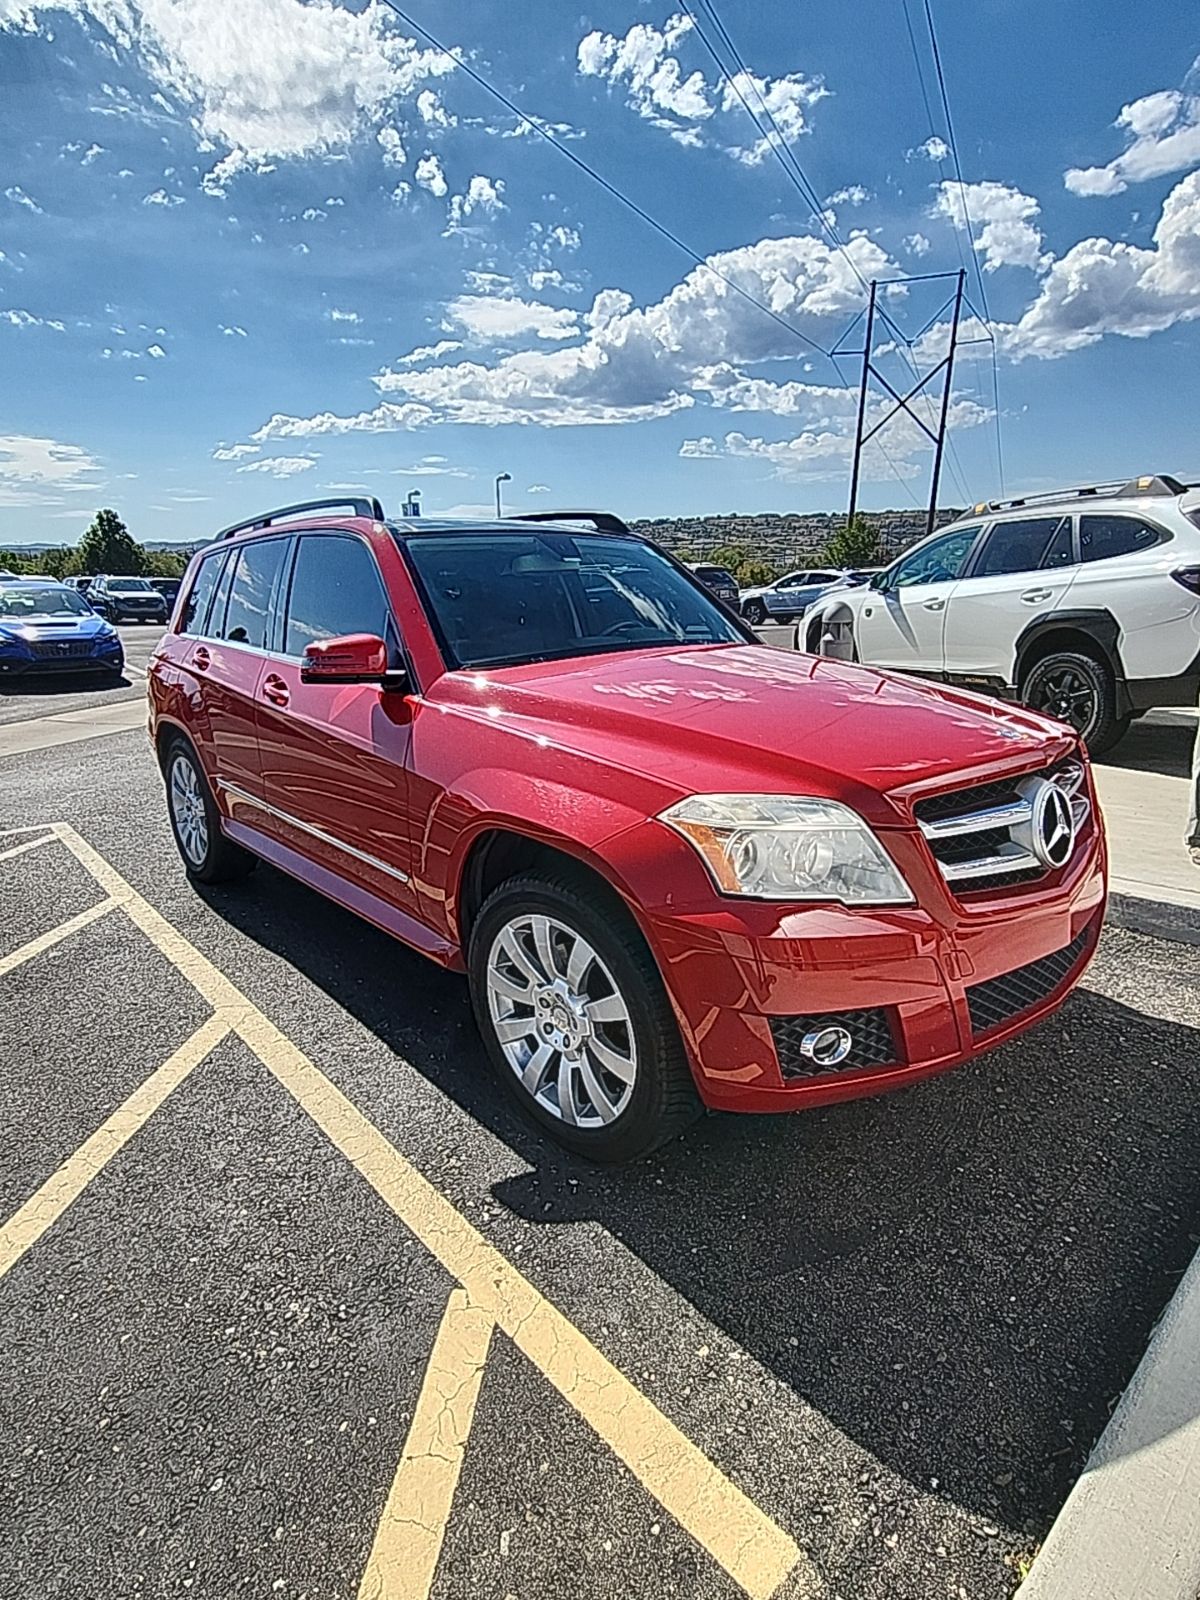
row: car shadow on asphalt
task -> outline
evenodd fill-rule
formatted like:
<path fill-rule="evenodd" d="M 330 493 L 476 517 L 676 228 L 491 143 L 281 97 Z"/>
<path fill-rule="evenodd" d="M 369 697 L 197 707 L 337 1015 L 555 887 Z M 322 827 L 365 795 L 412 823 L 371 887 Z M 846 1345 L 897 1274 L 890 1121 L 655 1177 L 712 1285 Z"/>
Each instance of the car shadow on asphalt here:
<path fill-rule="evenodd" d="M 1189 777 L 1191 770 L 1193 746 L 1196 738 L 1196 725 L 1188 718 L 1169 722 L 1135 721 L 1128 732 L 1110 752 L 1096 758 L 1096 764 L 1157 773 L 1166 776 Z"/>
<path fill-rule="evenodd" d="M 532 1169 L 493 1186 L 497 1201 L 539 1227 L 593 1219 L 840 1430 L 914 1485 L 1040 1538 L 1055 1515 L 1144 1349 L 1154 1323 L 1200 1241 L 1200 1101 L 1195 1087 L 1200 1031 L 1147 1015 L 1084 988 L 1035 1033 L 968 1066 L 890 1096 L 783 1117 L 707 1116 L 645 1164 L 606 1170 L 575 1159 L 529 1126 L 493 1075 L 470 1016 L 464 983 L 265 866 L 248 887 L 204 892 L 220 916 L 295 968 L 516 1152 Z"/>
<path fill-rule="evenodd" d="M 50 699 L 83 693 L 109 693 L 133 687 L 137 680 L 123 672 L 118 677 L 104 673 L 58 673 L 38 676 L 23 673 L 0 679 L 0 695 L 7 697 L 25 696 Z"/>

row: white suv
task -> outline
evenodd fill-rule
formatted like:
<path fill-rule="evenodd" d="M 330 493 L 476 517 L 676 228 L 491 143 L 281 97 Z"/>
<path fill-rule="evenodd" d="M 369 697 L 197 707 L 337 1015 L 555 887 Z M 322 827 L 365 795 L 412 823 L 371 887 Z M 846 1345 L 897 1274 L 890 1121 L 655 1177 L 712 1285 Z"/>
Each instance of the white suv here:
<path fill-rule="evenodd" d="M 1095 754 L 1122 738 L 1132 718 L 1156 706 L 1195 705 L 1200 688 L 1200 487 L 1160 476 L 978 506 L 973 513 L 916 545 L 864 587 L 831 593 L 816 604 L 801 629 L 801 649 L 920 674 L 1013 698 L 1075 726 Z"/>

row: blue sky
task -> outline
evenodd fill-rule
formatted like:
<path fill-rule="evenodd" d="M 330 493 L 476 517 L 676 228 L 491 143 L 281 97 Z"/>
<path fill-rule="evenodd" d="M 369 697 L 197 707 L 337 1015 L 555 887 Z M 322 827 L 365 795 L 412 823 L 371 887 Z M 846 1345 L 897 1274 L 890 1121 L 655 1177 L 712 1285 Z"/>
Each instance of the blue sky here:
<path fill-rule="evenodd" d="M 502 470 L 509 507 L 604 505 L 631 516 L 844 506 L 858 374 L 802 342 L 830 350 L 866 299 L 859 279 L 970 268 L 975 309 L 981 269 L 997 351 L 1007 492 L 1156 469 L 1200 476 L 1195 410 L 1200 330 L 1200 28 L 1187 34 L 1178 2 L 933 1 L 971 220 L 947 156 L 921 0 L 908 0 L 933 115 L 924 107 L 901 0 L 785 8 L 721 0 L 716 9 L 751 76 L 729 79 L 703 45 L 721 42 L 705 7 L 608 0 L 587 10 L 541 0 L 507 8 L 460 0 L 412 0 L 415 18 L 718 269 L 707 271 L 624 209 L 381 6 L 294 0 L 0 0 L 0 543 L 75 540 L 98 504 L 115 505 L 139 539 L 195 539 L 241 514 L 353 485 L 371 488 L 392 508 L 415 486 L 430 513 L 482 511 Z M 996 495 L 999 485 L 989 347 L 961 351 L 944 502 Z M 930 453 L 915 428 L 896 427 L 866 462 L 865 505 L 924 500 Z M 888 308 L 909 337 L 934 317 L 917 353 L 936 360 L 946 345 L 942 283 L 891 291 Z M 738 90 L 807 176 L 826 214 L 816 219 L 743 107 Z M 898 387 L 906 372 L 884 329 L 878 357 Z"/>

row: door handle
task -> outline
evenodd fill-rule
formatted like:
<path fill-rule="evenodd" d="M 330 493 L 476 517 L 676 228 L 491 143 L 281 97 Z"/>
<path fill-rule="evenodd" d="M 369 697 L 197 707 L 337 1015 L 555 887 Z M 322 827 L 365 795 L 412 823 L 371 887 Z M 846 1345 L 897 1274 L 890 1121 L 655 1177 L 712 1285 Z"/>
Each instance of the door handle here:
<path fill-rule="evenodd" d="M 285 707 L 289 704 L 290 692 L 288 686 L 284 680 L 275 674 L 270 674 L 264 679 L 262 690 L 264 697 L 277 706 Z"/>
<path fill-rule="evenodd" d="M 1040 589 L 1031 589 L 1024 592 L 1021 596 L 1023 602 L 1032 604 L 1041 602 L 1050 599 L 1052 594 L 1052 590 L 1045 588 Z"/>
<path fill-rule="evenodd" d="M 944 599 L 933 599 L 923 603 L 924 609 L 931 611 L 939 611 L 944 609 L 946 603 Z"/>
<path fill-rule="evenodd" d="M 195 668 L 200 671 L 206 671 L 210 664 L 211 659 L 209 651 L 203 646 L 198 646 L 193 653 L 192 663 Z"/>

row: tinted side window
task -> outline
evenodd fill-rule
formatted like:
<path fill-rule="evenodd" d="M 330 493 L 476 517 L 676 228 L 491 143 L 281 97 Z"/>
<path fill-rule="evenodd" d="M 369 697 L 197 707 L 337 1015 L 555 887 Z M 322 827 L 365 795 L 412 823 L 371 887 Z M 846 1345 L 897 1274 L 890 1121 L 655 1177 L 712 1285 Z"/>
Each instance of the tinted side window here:
<path fill-rule="evenodd" d="M 286 540 L 273 539 L 248 543 L 238 551 L 221 637 L 230 642 L 243 644 L 260 649 L 266 648 L 270 629 L 270 604 L 273 588 L 286 547 Z"/>
<path fill-rule="evenodd" d="M 889 586 L 895 588 L 930 583 L 952 581 L 959 577 L 980 530 L 980 524 L 939 537 L 906 557 L 894 571 Z"/>
<path fill-rule="evenodd" d="M 357 538 L 332 535 L 301 536 L 291 583 L 284 648 L 285 655 L 297 657 L 314 641 L 356 633 L 369 633 L 390 641 L 389 609 L 379 572 L 370 550 Z"/>
<path fill-rule="evenodd" d="M 995 524 L 988 537 L 973 575 L 979 577 L 1037 571 L 1042 565 L 1066 565 L 1071 559 L 1070 531 L 1072 522 L 1069 516 L 1050 516 L 1039 518 L 1015 520 Z M 1061 557 L 1065 550 L 1065 557 L 1047 561 L 1047 557 L 1057 554 Z"/>
<path fill-rule="evenodd" d="M 778 586 L 782 588 L 793 587 L 801 587 L 807 584 L 808 580 L 808 573 L 802 571 L 792 573 L 781 579 Z"/>
<path fill-rule="evenodd" d="M 1164 537 L 1161 530 L 1133 516 L 1111 515 L 1083 515 L 1080 520 L 1081 561 L 1087 562 L 1105 559 L 1148 549 L 1162 542 Z"/>
<path fill-rule="evenodd" d="M 194 634 L 203 632 L 211 599 L 217 582 L 225 552 L 216 552 L 203 560 L 198 568 L 195 579 L 184 606 L 180 624 L 180 631 Z"/>

